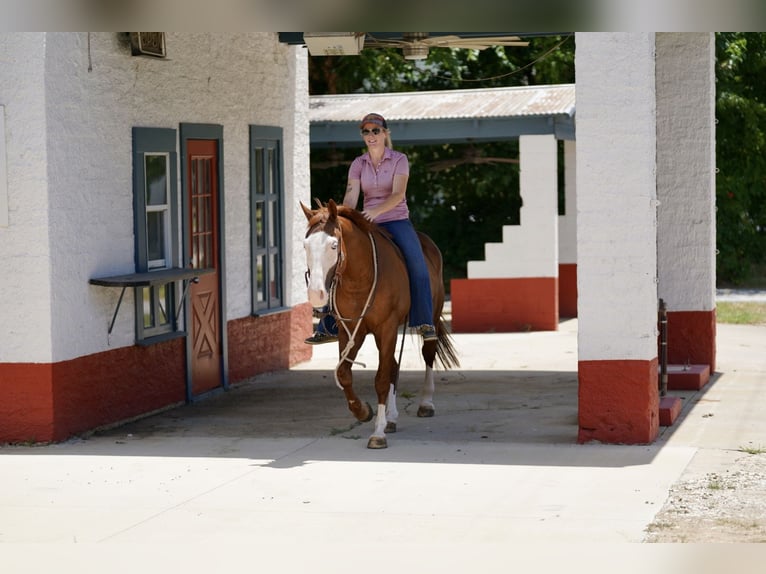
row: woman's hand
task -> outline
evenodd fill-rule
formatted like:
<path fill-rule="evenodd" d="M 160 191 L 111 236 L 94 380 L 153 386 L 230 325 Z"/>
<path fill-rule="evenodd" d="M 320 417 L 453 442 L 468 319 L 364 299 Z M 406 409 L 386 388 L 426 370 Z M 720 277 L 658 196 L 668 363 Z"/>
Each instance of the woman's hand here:
<path fill-rule="evenodd" d="M 371 222 L 375 221 L 373 220 L 379 215 L 374 211 L 376 210 L 362 210 L 361 212 L 365 219 Z"/>

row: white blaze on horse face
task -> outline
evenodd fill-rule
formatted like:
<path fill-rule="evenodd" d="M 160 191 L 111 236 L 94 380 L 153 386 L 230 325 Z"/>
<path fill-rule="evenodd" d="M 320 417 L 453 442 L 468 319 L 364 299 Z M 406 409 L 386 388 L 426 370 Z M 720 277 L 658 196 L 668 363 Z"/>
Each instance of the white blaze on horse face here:
<path fill-rule="evenodd" d="M 328 275 L 333 271 L 338 259 L 338 239 L 323 232 L 318 232 L 310 235 L 304 239 L 304 246 L 306 253 L 308 269 L 308 295 L 309 301 L 314 308 L 324 307 L 328 303 L 329 295 L 327 290 L 332 278 Z"/>

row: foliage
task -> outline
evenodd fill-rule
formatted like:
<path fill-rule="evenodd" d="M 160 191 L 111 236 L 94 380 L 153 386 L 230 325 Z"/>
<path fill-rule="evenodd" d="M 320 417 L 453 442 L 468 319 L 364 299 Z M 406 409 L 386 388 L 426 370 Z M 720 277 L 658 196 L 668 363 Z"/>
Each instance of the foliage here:
<path fill-rule="evenodd" d="M 518 165 L 505 163 L 486 164 L 463 163 L 444 169 L 437 169 L 442 162 L 463 157 L 468 151 L 489 157 L 518 158 L 518 141 L 475 144 L 448 144 L 423 146 L 394 146 L 409 156 L 411 171 L 407 194 L 412 220 L 416 227 L 430 235 L 442 250 L 445 266 L 445 282 L 448 290 L 450 278 L 466 276 L 467 261 L 484 259 L 484 243 L 501 241 L 503 225 L 518 224 L 520 204 Z M 531 37 L 529 47 L 496 47 L 483 50 L 431 49 L 426 61 L 406 61 L 398 49 L 364 49 L 358 57 L 312 57 L 309 61 L 310 94 L 399 92 L 481 88 L 524 85 L 541 85 L 574 82 L 574 40 L 572 36 L 549 36 Z M 324 201 L 342 199 L 349 162 L 364 149 L 360 140 L 360 148 L 312 150 L 312 195 Z"/>
<path fill-rule="evenodd" d="M 766 262 L 766 132 L 766 85 L 763 80 L 766 69 L 766 35 L 762 33 L 717 33 L 716 38 L 716 73 L 717 85 L 716 114 L 718 121 L 716 139 L 717 165 L 719 169 L 716 180 L 717 220 L 717 270 L 719 284 L 741 284 L 748 281 L 760 263 Z"/>

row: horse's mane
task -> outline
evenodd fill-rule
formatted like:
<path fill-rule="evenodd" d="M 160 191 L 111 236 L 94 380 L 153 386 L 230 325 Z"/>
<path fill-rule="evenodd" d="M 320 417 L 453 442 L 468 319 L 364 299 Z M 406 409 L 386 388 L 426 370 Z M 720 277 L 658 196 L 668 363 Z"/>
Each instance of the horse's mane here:
<path fill-rule="evenodd" d="M 375 224 L 366 219 L 360 211 L 340 204 L 338 207 L 338 215 L 351 221 L 355 225 L 360 228 L 364 233 L 369 233 L 375 230 L 381 229 Z"/>
<path fill-rule="evenodd" d="M 383 233 L 382 229 L 374 223 L 367 220 L 359 210 L 342 205 L 336 205 L 337 215 L 348 220 L 365 233 L 377 232 Z M 320 204 L 318 208 L 309 222 L 309 228 L 312 229 L 319 225 L 327 225 L 330 218 L 330 211 L 327 204 Z"/>

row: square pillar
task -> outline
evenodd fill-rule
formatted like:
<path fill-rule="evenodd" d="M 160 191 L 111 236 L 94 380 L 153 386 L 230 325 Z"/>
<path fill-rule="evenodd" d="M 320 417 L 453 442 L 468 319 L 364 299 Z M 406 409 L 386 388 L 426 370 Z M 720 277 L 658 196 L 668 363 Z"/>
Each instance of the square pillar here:
<path fill-rule="evenodd" d="M 656 38 L 657 133 L 658 265 L 658 291 L 668 307 L 668 362 L 676 364 L 701 364 L 715 369 L 715 295 L 716 273 L 715 158 L 715 37 L 713 33 L 657 33 Z"/>
<path fill-rule="evenodd" d="M 656 118 L 654 33 L 576 33 L 577 128 L 577 200 L 579 433 L 578 442 L 649 443 L 655 439 L 659 430 L 656 257 Z"/>

